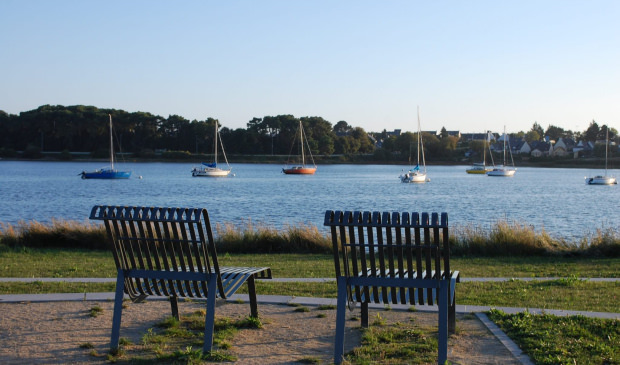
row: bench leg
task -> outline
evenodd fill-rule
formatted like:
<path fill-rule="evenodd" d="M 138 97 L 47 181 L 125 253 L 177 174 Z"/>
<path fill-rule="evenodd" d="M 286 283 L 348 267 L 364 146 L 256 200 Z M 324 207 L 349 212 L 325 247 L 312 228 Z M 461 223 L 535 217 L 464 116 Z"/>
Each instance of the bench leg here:
<path fill-rule="evenodd" d="M 113 352 L 117 351 L 119 346 L 120 328 L 121 322 L 124 291 L 125 280 L 124 275 L 122 270 L 117 270 L 117 277 L 113 318 L 112 331 L 111 335 L 110 348 Z"/>
<path fill-rule="evenodd" d="M 171 307 L 172 316 L 178 320 L 179 322 L 180 320 L 180 319 L 178 307 L 178 302 L 177 297 L 173 296 L 171 296 L 170 298 L 169 296 Z"/>
<path fill-rule="evenodd" d="M 449 309 L 448 296 L 448 289 L 449 283 L 443 279 L 440 283 L 438 303 L 438 311 L 439 309 L 438 318 L 438 364 L 445 364 L 447 360 L 448 325 L 448 313 Z"/>
<path fill-rule="evenodd" d="M 347 306 L 347 296 L 346 279 L 343 277 L 338 277 L 338 289 L 337 306 L 336 329 L 335 340 L 334 359 L 334 363 L 339 364 L 342 362 L 344 353 L 344 340 L 345 318 L 345 314 Z"/>
<path fill-rule="evenodd" d="M 367 328 L 369 327 L 369 323 L 368 302 L 362 302 L 361 305 L 361 325 L 363 328 Z"/>
<path fill-rule="evenodd" d="M 257 318 L 258 318 L 257 302 L 255 284 L 255 280 L 253 275 L 252 274 L 247 281 L 248 291 L 250 303 L 251 312 L 251 316 Z"/>
<path fill-rule="evenodd" d="M 210 274 L 209 276 L 208 283 L 207 304 L 205 322 L 204 342 L 203 349 L 203 353 L 209 353 L 212 349 L 213 340 L 214 324 L 214 317 L 216 297 L 216 292 L 217 274 Z"/>
<path fill-rule="evenodd" d="M 455 314 L 455 303 L 454 302 L 450 303 L 449 302 L 448 321 L 448 330 L 449 334 L 454 334 L 455 332 L 455 319 L 456 321 Z"/>

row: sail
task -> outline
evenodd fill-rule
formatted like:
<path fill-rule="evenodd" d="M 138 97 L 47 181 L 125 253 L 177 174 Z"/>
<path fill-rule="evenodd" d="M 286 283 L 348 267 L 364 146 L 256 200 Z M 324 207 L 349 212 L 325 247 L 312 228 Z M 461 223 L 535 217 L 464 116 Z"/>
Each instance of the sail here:
<path fill-rule="evenodd" d="M 217 163 L 216 162 L 210 163 L 203 163 L 205 162 L 201 163 L 205 166 L 213 168 L 216 168 L 217 167 Z"/>

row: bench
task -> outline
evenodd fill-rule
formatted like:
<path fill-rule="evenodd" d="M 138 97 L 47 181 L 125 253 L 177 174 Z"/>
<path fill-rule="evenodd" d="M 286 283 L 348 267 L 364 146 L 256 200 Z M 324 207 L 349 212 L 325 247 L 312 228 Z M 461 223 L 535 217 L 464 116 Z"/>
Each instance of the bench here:
<path fill-rule="evenodd" d="M 438 305 L 438 363 L 444 364 L 447 359 L 447 348 L 448 332 L 455 333 L 455 284 L 460 281 L 459 271 L 450 271 L 448 224 L 447 213 L 436 214 L 418 213 L 339 211 L 328 210 L 325 214 L 324 225 L 330 227 L 333 247 L 335 267 L 338 289 L 336 334 L 335 339 L 334 362 L 340 364 L 343 359 L 344 349 L 345 309 L 347 305 L 352 310 L 357 302 L 361 305 L 361 325 L 368 328 L 368 303 L 373 303 L 413 305 Z"/>
<path fill-rule="evenodd" d="M 93 206 L 90 216 L 90 220 L 103 220 L 111 246 L 117 270 L 117 276 L 111 340 L 112 351 L 118 350 L 123 298 L 126 293 L 133 302 L 140 302 L 149 296 L 168 297 L 171 304 L 172 315 L 179 320 L 178 303 L 177 298 L 201 298 L 207 301 L 203 352 L 208 352 L 212 350 L 215 306 L 216 297 L 225 299 L 231 296 L 246 282 L 248 287 L 251 316 L 258 317 L 255 283 L 255 279 L 271 279 L 271 270 L 267 267 L 220 267 L 209 219 L 207 209 L 115 206 Z"/>

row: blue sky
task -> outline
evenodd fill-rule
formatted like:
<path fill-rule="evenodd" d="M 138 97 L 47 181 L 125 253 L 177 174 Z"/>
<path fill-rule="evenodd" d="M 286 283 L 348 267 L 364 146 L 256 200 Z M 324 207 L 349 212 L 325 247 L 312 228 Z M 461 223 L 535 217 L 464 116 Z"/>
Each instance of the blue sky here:
<path fill-rule="evenodd" d="M 74 105 L 79 104 L 167 115 L 176 114 L 191 119 L 217 118 L 227 128 L 245 128 L 249 119 L 271 115 L 320 116 L 334 124 L 342 120 L 370 131 L 416 129 L 416 109 L 419 105 L 423 130 L 445 129 L 466 132 L 499 131 L 528 131 L 535 121 L 545 128 L 550 124 L 573 130 L 585 130 L 592 119 L 620 130 L 620 1 L 523 0 L 489 1 L 313 1 L 307 0 L 255 1 L 66 1 L 0 0 L 0 110 L 15 114 L 46 104 Z"/>

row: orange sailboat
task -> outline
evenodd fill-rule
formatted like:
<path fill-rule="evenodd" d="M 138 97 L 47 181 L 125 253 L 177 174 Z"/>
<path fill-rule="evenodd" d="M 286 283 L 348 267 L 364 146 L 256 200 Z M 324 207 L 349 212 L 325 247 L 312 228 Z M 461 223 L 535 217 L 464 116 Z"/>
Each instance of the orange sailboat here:
<path fill-rule="evenodd" d="M 305 137 L 301 120 L 299 122 L 300 152 L 301 150 L 300 156 L 301 164 L 295 164 L 291 165 L 287 164 L 281 171 L 285 174 L 315 174 L 317 167 L 314 161 L 306 138 Z M 309 155 L 312 162 L 312 166 L 306 164 L 306 159 L 304 151 L 304 142 L 308 149 Z M 290 161 L 290 155 L 289 158 Z"/>

